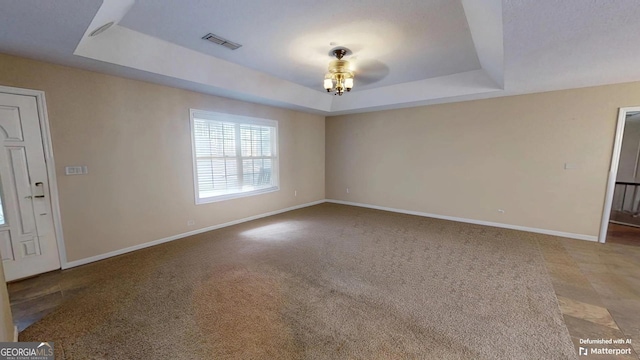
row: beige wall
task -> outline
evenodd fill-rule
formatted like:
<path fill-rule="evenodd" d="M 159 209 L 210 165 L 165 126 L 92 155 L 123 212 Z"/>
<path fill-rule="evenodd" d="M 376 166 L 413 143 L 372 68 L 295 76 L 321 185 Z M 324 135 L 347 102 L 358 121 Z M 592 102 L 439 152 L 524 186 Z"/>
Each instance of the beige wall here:
<path fill-rule="evenodd" d="M 598 235 L 617 116 L 619 107 L 640 105 L 640 83 L 624 84 L 403 109 L 332 117 L 326 119 L 326 192 L 327 198 L 429 213 L 594 236 Z M 564 163 L 575 163 L 576 169 L 564 170 Z M 499 214 L 498 209 L 505 209 L 505 214 Z"/>
<path fill-rule="evenodd" d="M 0 54 L 0 85 L 45 90 L 56 159 L 64 234 L 69 262 L 205 227 L 325 198 L 325 166 L 327 198 L 587 235 L 597 236 L 618 107 L 640 105 L 640 82 L 617 85 L 332 117 L 326 119 L 326 146 L 325 142 L 325 117 L 212 96 Z M 193 199 L 192 168 L 188 110 L 194 108 L 279 120 L 281 191 L 270 194 L 196 206 Z M 64 177 L 64 165 L 88 165 L 89 175 Z M 576 169 L 564 170 L 564 162 L 576 164 Z M 192 228 L 185 224 L 190 218 L 197 222 Z"/>
<path fill-rule="evenodd" d="M 324 117 L 218 97 L 4 55 L 0 55 L 0 85 L 45 90 L 54 149 L 63 226 L 68 261 L 79 260 L 170 236 L 267 212 L 324 199 Z M 195 206 L 194 199 L 189 114 L 191 108 L 279 120 L 280 178 L 280 191 L 263 195 Z M 82 176 L 64 176 L 64 166 L 87 165 L 89 174 Z M 195 220 L 196 226 L 186 226 L 189 219 Z"/>

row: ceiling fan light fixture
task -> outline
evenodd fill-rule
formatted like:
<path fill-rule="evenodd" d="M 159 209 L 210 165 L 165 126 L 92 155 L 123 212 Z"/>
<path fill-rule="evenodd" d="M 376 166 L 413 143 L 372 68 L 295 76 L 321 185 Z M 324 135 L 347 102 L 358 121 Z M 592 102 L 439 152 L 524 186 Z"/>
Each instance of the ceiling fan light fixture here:
<path fill-rule="evenodd" d="M 348 93 L 353 88 L 354 82 L 354 75 L 350 68 L 349 61 L 341 59 L 348 53 L 348 49 L 340 48 L 334 50 L 333 53 L 337 60 L 334 60 L 329 63 L 328 72 L 325 76 L 324 83 L 324 89 L 328 92 L 334 91 L 334 95 L 342 96 L 346 90 Z"/>

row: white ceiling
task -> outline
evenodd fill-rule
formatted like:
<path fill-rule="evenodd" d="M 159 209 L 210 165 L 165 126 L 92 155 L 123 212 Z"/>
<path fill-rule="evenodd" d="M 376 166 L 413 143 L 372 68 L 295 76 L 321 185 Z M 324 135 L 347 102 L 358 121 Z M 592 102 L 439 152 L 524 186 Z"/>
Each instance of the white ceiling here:
<path fill-rule="evenodd" d="M 195 0 L 169 1 L 139 0 L 0 0 L 0 52 L 239 99 L 323 114 L 340 114 L 501 96 L 640 80 L 640 37 L 640 2 L 633 0 L 586 1 L 582 0 L 369 0 L 317 1 L 307 0 L 215 1 Z M 352 60 L 356 68 L 356 84 L 352 92 L 339 98 L 322 92 L 321 81 L 329 60 L 330 42 L 353 49 Z M 200 39 L 208 31 L 244 45 L 233 52 Z M 110 20 L 119 24 L 91 39 L 87 33 Z"/>

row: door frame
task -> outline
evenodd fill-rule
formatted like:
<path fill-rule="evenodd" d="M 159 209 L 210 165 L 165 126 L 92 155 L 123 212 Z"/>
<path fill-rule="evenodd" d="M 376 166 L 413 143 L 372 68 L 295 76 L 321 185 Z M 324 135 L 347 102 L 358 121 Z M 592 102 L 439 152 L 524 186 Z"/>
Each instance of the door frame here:
<path fill-rule="evenodd" d="M 44 91 L 4 86 L 0 85 L 0 93 L 5 93 L 14 95 L 33 96 L 36 100 L 40 128 L 42 136 L 44 154 L 49 186 L 51 207 L 53 218 L 54 231 L 56 239 L 61 269 L 65 269 L 67 263 L 65 246 L 63 236 L 62 225 L 56 174 L 50 127 L 47 111 L 46 100 Z"/>
<path fill-rule="evenodd" d="M 619 108 L 618 117 L 613 147 L 612 159 L 610 165 L 604 203 L 603 215 L 602 217 L 598 242 L 605 243 L 611 214 L 611 209 L 613 202 L 613 198 L 615 190 L 615 185 L 621 152 L 624 129 L 626 122 L 626 117 L 628 112 L 640 112 L 640 106 L 636 106 L 634 107 L 623 107 Z"/>

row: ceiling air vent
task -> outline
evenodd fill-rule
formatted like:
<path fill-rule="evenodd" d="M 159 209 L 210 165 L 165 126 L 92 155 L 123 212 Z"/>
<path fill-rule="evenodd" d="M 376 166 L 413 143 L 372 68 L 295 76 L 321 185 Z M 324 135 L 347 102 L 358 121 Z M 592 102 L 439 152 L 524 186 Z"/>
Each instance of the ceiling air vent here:
<path fill-rule="evenodd" d="M 214 34 L 210 33 L 202 37 L 202 39 L 207 40 L 216 44 L 223 46 L 232 50 L 235 50 L 241 47 L 242 45 L 232 42 Z"/>

